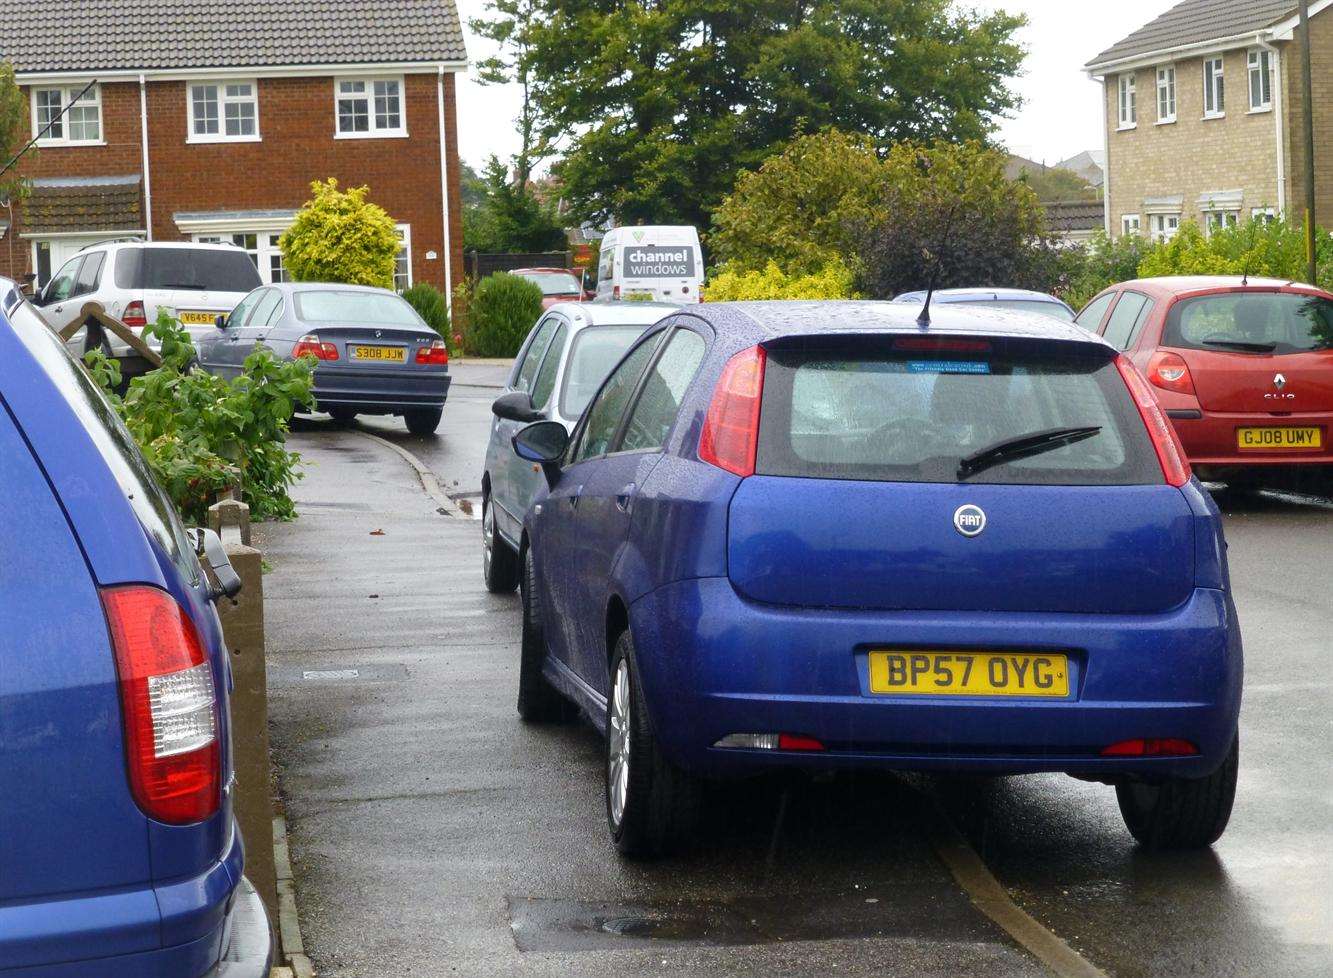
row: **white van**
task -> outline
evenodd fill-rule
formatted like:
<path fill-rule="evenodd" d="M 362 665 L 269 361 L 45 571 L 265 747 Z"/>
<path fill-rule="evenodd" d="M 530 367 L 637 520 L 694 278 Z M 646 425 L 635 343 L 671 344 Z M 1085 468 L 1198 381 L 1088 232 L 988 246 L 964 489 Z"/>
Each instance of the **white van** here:
<path fill-rule="evenodd" d="M 601 240 L 597 293 L 597 299 L 646 300 L 680 304 L 701 302 L 704 269 L 698 233 L 693 226 L 625 226 L 610 229 Z"/>

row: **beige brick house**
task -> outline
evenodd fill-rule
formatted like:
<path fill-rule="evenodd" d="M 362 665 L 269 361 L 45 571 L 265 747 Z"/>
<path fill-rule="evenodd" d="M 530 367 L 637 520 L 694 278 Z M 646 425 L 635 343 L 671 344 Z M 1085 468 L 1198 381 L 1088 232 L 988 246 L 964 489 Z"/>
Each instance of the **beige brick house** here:
<path fill-rule="evenodd" d="M 1296 0 L 1186 0 L 1097 56 L 1085 67 L 1090 76 L 1103 82 L 1106 147 L 1107 230 L 1109 234 L 1141 233 L 1160 240 L 1171 237 L 1185 220 L 1208 228 L 1279 215 L 1303 221 L 1305 160 L 1300 82 L 1301 33 Z M 1333 0 L 1310 0 L 1315 117 L 1317 206 L 1321 225 L 1333 224 L 1333 9 Z"/>

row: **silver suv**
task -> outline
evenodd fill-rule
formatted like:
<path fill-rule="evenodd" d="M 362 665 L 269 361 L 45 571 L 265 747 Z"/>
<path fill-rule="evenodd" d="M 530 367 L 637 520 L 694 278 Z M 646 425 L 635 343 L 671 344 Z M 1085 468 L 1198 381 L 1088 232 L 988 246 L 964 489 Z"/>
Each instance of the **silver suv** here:
<path fill-rule="evenodd" d="M 137 329 L 156 321 L 160 309 L 166 309 L 180 320 L 195 339 L 213 331 L 218 316 L 228 314 L 245 295 L 263 283 L 249 254 L 235 246 L 186 242 L 118 242 L 89 246 L 64 263 L 32 300 L 50 326 L 58 332 L 82 318 L 82 309 L 90 301 L 99 303 L 108 314 Z M 70 352 L 80 357 L 92 344 L 83 325 L 65 343 Z M 129 347 L 109 333 L 101 345 L 111 356 L 127 356 Z"/>

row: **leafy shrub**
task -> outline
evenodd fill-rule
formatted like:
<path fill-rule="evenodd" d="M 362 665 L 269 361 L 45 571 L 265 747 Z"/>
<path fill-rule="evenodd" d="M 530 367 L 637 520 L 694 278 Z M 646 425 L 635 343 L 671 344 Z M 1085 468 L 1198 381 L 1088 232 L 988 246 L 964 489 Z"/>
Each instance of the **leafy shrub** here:
<path fill-rule="evenodd" d="M 1146 237 L 1129 234 L 1113 239 L 1099 229 L 1086 247 L 1068 248 L 1067 273 L 1054 287 L 1055 293 L 1078 311 L 1109 285 L 1138 278 L 1140 263 L 1154 247 Z"/>
<path fill-rule="evenodd" d="M 476 287 L 471 299 L 467 345 L 470 353 L 483 357 L 512 357 L 516 355 L 525 336 L 542 313 L 542 294 L 539 286 L 521 277 L 501 272 L 484 278 Z"/>
<path fill-rule="evenodd" d="M 403 292 L 403 298 L 414 308 L 418 315 L 448 343 L 452 342 L 450 335 L 450 321 L 448 309 L 444 294 L 430 283 L 419 283 Z"/>
<path fill-rule="evenodd" d="M 120 377 L 119 365 L 97 350 L 84 355 L 92 376 L 101 386 L 140 447 L 160 484 L 188 523 L 205 523 L 207 509 L 219 492 L 237 486 L 255 518 L 294 519 L 296 512 L 287 490 L 298 477 L 299 456 L 285 449 L 285 437 L 293 409 L 310 405 L 313 370 L 311 361 L 282 362 L 261 346 L 245 360 L 242 374 L 229 382 L 194 367 L 195 351 L 188 332 L 163 310 L 156 323 L 144 329 L 144 337 L 161 340 L 162 366 L 132 380 L 123 399 L 112 392 Z"/>
<path fill-rule="evenodd" d="M 1279 220 L 1271 222 L 1251 220 L 1230 228 L 1214 229 L 1206 238 L 1197 225 L 1186 223 L 1172 240 L 1151 250 L 1144 258 L 1138 269 L 1140 276 L 1147 277 L 1167 275 L 1248 275 L 1256 277 L 1271 277 L 1304 282 L 1308 277 L 1305 233 L 1303 226 Z M 1321 229 L 1317 234 L 1318 285 L 1333 287 L 1333 235 Z"/>
<path fill-rule="evenodd" d="M 706 300 L 712 302 L 781 299 L 842 299 L 854 297 L 853 274 L 841 260 L 833 259 L 826 262 L 822 269 L 810 274 L 788 275 L 771 259 L 763 271 L 739 271 L 726 267 L 709 281 L 705 292 Z"/>
<path fill-rule="evenodd" d="M 395 223 L 386 211 L 367 200 L 368 186 L 339 191 L 337 179 L 330 178 L 325 182 L 316 181 L 311 184 L 313 196 L 298 213 L 292 225 L 281 237 L 279 242 L 286 271 L 296 281 L 346 283 L 391 288 L 400 244 Z"/>

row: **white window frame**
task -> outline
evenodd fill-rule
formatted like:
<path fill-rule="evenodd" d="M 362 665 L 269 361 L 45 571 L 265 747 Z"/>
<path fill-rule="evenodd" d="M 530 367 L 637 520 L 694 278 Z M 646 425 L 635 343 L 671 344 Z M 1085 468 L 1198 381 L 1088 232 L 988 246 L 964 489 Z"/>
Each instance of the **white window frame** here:
<path fill-rule="evenodd" d="M 1247 94 L 1249 102 L 1249 112 L 1253 114 L 1272 112 L 1273 107 L 1273 65 L 1272 52 L 1261 48 L 1248 50 L 1247 59 Z M 1266 94 L 1267 98 L 1256 103 L 1254 99 L 1256 76 L 1259 76 L 1260 94 Z"/>
<path fill-rule="evenodd" d="M 1176 69 L 1175 64 L 1158 66 L 1156 74 L 1157 109 L 1158 117 L 1157 124 L 1161 125 L 1177 123 L 1177 104 Z M 1163 113 L 1164 100 L 1170 111 Z"/>
<path fill-rule="evenodd" d="M 1204 101 L 1204 119 L 1225 118 L 1225 60 L 1222 54 L 1213 57 L 1205 59 L 1203 63 Z M 1208 108 L 1211 102 L 1213 108 Z"/>
<path fill-rule="evenodd" d="M 1213 232 L 1220 228 L 1230 228 L 1238 226 L 1240 221 L 1240 210 L 1229 208 L 1217 208 L 1201 211 L 1205 235 L 1210 237 Z"/>
<path fill-rule="evenodd" d="M 1157 212 L 1150 215 L 1151 240 L 1158 243 L 1163 243 L 1172 240 L 1178 233 L 1181 221 L 1181 212 Z"/>
<path fill-rule="evenodd" d="M 1268 225 L 1274 222 L 1278 219 L 1277 208 L 1271 206 L 1251 207 L 1250 216 L 1251 221 L 1261 221 Z"/>
<path fill-rule="evenodd" d="M 412 266 L 411 227 L 408 223 L 395 225 L 402 244 L 396 259 L 394 281 L 394 290 L 400 293 L 412 287 L 413 281 Z M 405 271 L 403 275 L 399 274 L 397 263 L 399 259 L 405 260 Z"/>
<path fill-rule="evenodd" d="M 1121 227 L 1123 235 L 1141 235 L 1142 229 L 1141 215 L 1137 213 L 1132 214 L 1123 214 L 1121 217 Z"/>
<path fill-rule="evenodd" d="M 1136 72 L 1127 72 L 1119 76 L 1117 88 L 1118 98 L 1118 131 L 1129 130 L 1137 127 L 1137 89 Z"/>
<path fill-rule="evenodd" d="M 406 86 L 404 74 L 383 76 L 338 76 L 333 79 L 334 117 L 334 139 L 406 138 L 408 134 L 406 112 Z M 342 101 L 357 98 L 358 94 L 342 92 L 342 86 L 347 83 L 362 83 L 365 87 L 364 92 L 359 95 L 367 101 L 368 127 L 366 131 L 342 131 L 340 105 Z M 375 95 L 374 88 L 376 83 L 395 83 L 398 87 L 398 126 L 378 127 L 376 123 Z"/>
<path fill-rule="evenodd" d="M 262 142 L 260 122 L 258 79 L 241 79 L 191 79 L 186 82 L 187 128 L 187 144 L 201 144 L 243 142 Z M 212 87 L 217 90 L 218 120 L 219 131 L 215 133 L 197 133 L 195 127 L 196 123 L 194 91 L 196 87 Z M 226 107 L 230 104 L 252 104 L 255 132 L 251 134 L 233 135 L 226 134 Z M 251 93 L 248 97 L 228 95 L 227 86 L 249 85 Z"/>
<path fill-rule="evenodd" d="M 75 139 L 70 137 L 70 119 L 68 111 L 61 118 L 61 135 L 56 137 L 46 136 L 38 140 L 37 147 L 86 146 L 106 146 L 105 137 L 104 115 L 102 109 L 101 84 L 91 87 L 80 106 L 96 106 L 98 136 L 93 139 Z M 82 91 L 84 83 L 70 86 L 33 86 L 30 95 L 32 130 L 34 134 L 40 132 L 44 124 L 39 121 L 38 102 L 39 93 L 56 91 L 61 93 L 60 109 L 64 111 L 72 99 Z"/>

